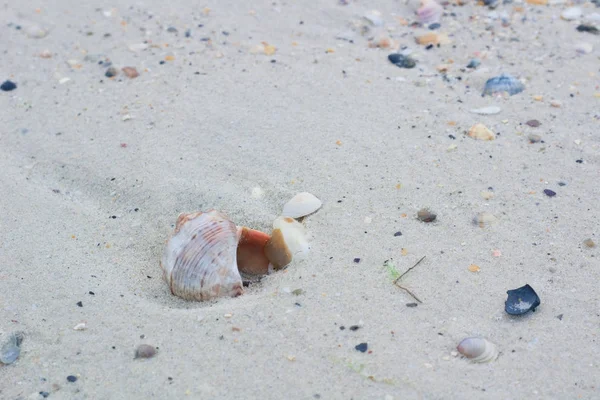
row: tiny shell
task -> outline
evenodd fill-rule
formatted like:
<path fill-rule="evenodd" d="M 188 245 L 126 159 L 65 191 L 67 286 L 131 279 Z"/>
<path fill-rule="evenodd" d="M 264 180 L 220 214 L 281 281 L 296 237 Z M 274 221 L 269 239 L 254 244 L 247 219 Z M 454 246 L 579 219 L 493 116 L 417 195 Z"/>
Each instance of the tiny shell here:
<path fill-rule="evenodd" d="M 475 363 L 484 363 L 494 361 L 498 356 L 498 352 L 495 345 L 484 338 L 478 337 L 470 337 L 462 340 L 457 347 L 458 352 Z"/>
<path fill-rule="evenodd" d="M 472 113 L 483 115 L 492 115 L 497 114 L 501 112 L 501 108 L 497 106 L 487 106 L 489 107 L 477 108 L 479 109 L 474 109 L 468 110 Z"/>
<path fill-rule="evenodd" d="M 481 140 L 490 141 L 495 139 L 495 134 L 484 125 L 480 123 L 471 127 L 468 133 L 469 136 L 474 139 Z"/>
<path fill-rule="evenodd" d="M 590 248 L 594 248 L 596 245 L 594 241 L 590 238 L 587 239 L 583 241 L 583 242 L 586 247 Z"/>
<path fill-rule="evenodd" d="M 526 285 L 517 289 L 507 291 L 508 296 L 505 302 L 505 311 L 511 315 L 519 315 L 524 314 L 531 310 L 534 311 L 539 306 L 541 302 L 539 297 L 532 287 L 527 284 Z"/>
<path fill-rule="evenodd" d="M 498 219 L 492 214 L 488 212 L 480 212 L 474 219 L 474 223 L 480 227 L 483 228 L 493 225 L 498 222 Z"/>
<path fill-rule="evenodd" d="M 312 194 L 307 192 L 303 192 L 296 195 L 284 205 L 283 211 L 281 215 L 285 217 L 300 218 L 306 216 L 315 212 L 322 206 L 322 202 L 316 197 Z"/>
<path fill-rule="evenodd" d="M 425 45 L 433 44 L 434 45 L 443 44 L 447 44 L 452 43 L 446 34 L 440 34 L 433 32 L 429 32 L 424 34 L 416 36 L 415 39 L 418 44 Z"/>
<path fill-rule="evenodd" d="M 510 75 L 506 74 L 499 75 L 501 76 L 491 78 L 487 80 L 484 88 L 482 96 L 490 95 L 492 96 L 506 92 L 511 96 L 519 93 L 523 91 L 525 87 L 519 80 Z"/>
<path fill-rule="evenodd" d="M 281 269 L 290 264 L 295 259 L 303 259 L 308 253 L 309 248 L 303 225 L 291 217 L 277 217 L 273 224 L 273 231 L 271 237 L 266 244 L 264 250 L 267 257 L 275 270 Z"/>
<path fill-rule="evenodd" d="M 417 214 L 417 218 L 421 221 L 427 223 L 432 222 L 437 219 L 437 215 L 433 213 L 426 209 L 420 209 Z"/>
<path fill-rule="evenodd" d="M 19 332 L 9 335 L 8 340 L 4 343 L 0 349 L 0 363 L 5 364 L 11 364 L 16 361 L 20 354 L 21 349 L 20 347 L 23 340 L 23 334 Z"/>
<path fill-rule="evenodd" d="M 363 19 L 373 26 L 383 26 L 384 23 L 381 12 L 377 10 L 370 10 L 364 14 Z"/>
<path fill-rule="evenodd" d="M 237 258 L 238 233 L 236 225 L 216 210 L 179 215 L 174 235 L 168 241 L 161 263 L 164 278 L 169 286 L 171 293 L 185 299 L 202 301 L 221 296 L 237 296 L 243 293 L 241 277 L 237 265 Z"/>
<path fill-rule="evenodd" d="M 579 7 L 570 7 L 566 9 L 561 13 L 561 18 L 564 20 L 573 20 L 577 19 L 581 17 L 583 13 L 582 9 Z"/>
<path fill-rule="evenodd" d="M 425 24 L 438 23 L 443 15 L 444 8 L 434 0 L 422 0 L 420 8 L 417 11 L 418 19 L 421 24 Z"/>

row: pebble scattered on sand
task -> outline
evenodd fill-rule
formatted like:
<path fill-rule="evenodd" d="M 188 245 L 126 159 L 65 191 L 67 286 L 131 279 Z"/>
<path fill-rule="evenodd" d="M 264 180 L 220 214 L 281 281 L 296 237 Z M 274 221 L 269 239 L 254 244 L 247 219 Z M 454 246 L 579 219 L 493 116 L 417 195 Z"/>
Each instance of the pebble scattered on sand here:
<path fill-rule="evenodd" d="M 135 359 L 142 358 L 150 358 L 154 357 L 156 353 L 156 349 L 152 346 L 147 344 L 140 344 L 135 351 L 134 357 Z"/>
<path fill-rule="evenodd" d="M 367 351 L 368 349 L 368 344 L 366 343 L 361 343 L 357 345 L 356 344 L 355 349 L 358 351 L 363 353 Z"/>
<path fill-rule="evenodd" d="M 596 245 L 594 241 L 590 238 L 583 240 L 584 245 L 589 248 L 594 248 Z"/>
<path fill-rule="evenodd" d="M 552 197 L 556 196 L 556 192 L 555 192 L 552 190 L 548 189 L 544 189 L 544 191 L 543 191 L 546 196 L 551 197 Z"/>
<path fill-rule="evenodd" d="M 427 209 L 423 209 L 419 210 L 417 214 L 417 218 L 421 221 L 427 223 L 435 221 L 437 217 L 437 215 Z"/>
<path fill-rule="evenodd" d="M 11 91 L 17 88 L 17 85 L 13 82 L 9 80 L 5 80 L 0 86 L 0 90 L 5 91 Z"/>
<path fill-rule="evenodd" d="M 15 362 L 19 356 L 21 351 L 21 346 L 24 337 L 22 333 L 18 332 L 9 335 L 5 342 L 0 349 L 0 363 L 5 364 L 11 364 Z"/>

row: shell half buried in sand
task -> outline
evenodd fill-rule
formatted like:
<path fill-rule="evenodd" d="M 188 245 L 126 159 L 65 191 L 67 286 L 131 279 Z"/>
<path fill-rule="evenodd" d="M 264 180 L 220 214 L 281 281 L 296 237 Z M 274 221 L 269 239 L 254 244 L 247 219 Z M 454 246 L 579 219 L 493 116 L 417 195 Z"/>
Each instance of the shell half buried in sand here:
<path fill-rule="evenodd" d="M 484 363 L 493 361 L 497 358 L 499 354 L 494 344 L 484 338 L 478 337 L 469 337 L 461 341 L 457 348 L 458 352 L 475 363 Z"/>
<path fill-rule="evenodd" d="M 317 197 L 310 193 L 306 192 L 302 192 L 297 194 L 284 205 L 282 215 L 283 217 L 300 218 L 311 214 L 315 212 L 322 206 L 322 202 Z"/>
<path fill-rule="evenodd" d="M 283 268 L 290 264 L 295 259 L 302 259 L 306 257 L 309 251 L 309 247 L 304 227 L 301 223 L 290 217 L 285 217 L 281 216 L 276 219 L 273 224 L 273 230 L 271 238 L 266 244 L 265 249 L 265 253 L 272 265 L 273 269 L 278 270 Z"/>

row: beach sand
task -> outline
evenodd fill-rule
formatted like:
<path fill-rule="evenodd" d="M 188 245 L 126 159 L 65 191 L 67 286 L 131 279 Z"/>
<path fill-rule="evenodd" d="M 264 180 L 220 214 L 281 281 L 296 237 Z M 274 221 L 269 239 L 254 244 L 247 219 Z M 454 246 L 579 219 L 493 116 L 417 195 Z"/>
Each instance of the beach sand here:
<path fill-rule="evenodd" d="M 0 334 L 2 344 L 15 331 L 25 335 L 17 362 L 0 367 L 0 399 L 340 399 L 587 399 L 600 398 L 598 250 L 582 244 L 589 237 L 598 244 L 600 156 L 599 36 L 575 29 L 600 12 L 591 2 L 579 4 L 584 16 L 573 21 L 559 19 L 567 4 L 535 5 L 516 1 L 493 9 L 472 3 L 446 6 L 439 31 L 415 26 L 417 1 L 240 2 L 210 1 L 81 2 L 62 0 L 49 4 L 12 1 L 1 6 L 1 79 L 16 83 L 17 89 L 0 92 Z M 308 257 L 246 288 L 243 296 L 202 303 L 185 301 L 170 294 L 158 264 L 179 213 L 213 209 L 226 213 L 236 223 L 267 232 L 289 198 L 305 190 L 321 198 L 324 207 L 304 220 L 312 248 Z M 480 335 L 496 345 L 501 354 L 493 363 L 475 364 L 455 352 L 460 340 Z M 542 299 L 537 310 L 515 318 L 504 311 L 507 290 L 530 284 Z M 526 90 L 513 96 L 481 96 L 486 81 L 505 72 L 523 81 Z M 397 68 L 386 57 L 398 49 L 371 48 L 368 44 L 387 37 L 418 61 L 414 69 Z M 445 33 L 452 42 L 429 49 L 415 42 L 415 35 L 428 32 Z M 473 140 L 466 132 L 481 122 L 497 135 L 494 141 Z M 403 277 L 400 284 L 419 297 L 421 304 L 393 283 L 394 278 L 425 256 L 423 262 Z M 139 344 L 155 345 L 158 354 L 149 359 L 133 359 Z M 495 215 L 497 223 L 481 228 L 472 220 L 480 211 Z M 384 26 L 375 28 L 361 17 L 377 9 Z M 490 106 L 501 107 L 499 115 L 479 115 L 468 110 Z M 428 224 L 415 218 L 422 207 L 438 215 Z M 131 80 L 119 70 L 135 66 L 140 76 Z M 575 51 L 582 42 L 593 47 L 588 55 Z M 117 69 L 117 77 L 105 77 L 108 63 Z M 476 69 L 465 68 L 473 57 L 482 61 Z M 540 135 L 541 142 L 530 143 L 529 134 Z M 354 348 L 367 342 L 366 353 Z M 535 118 L 539 128 L 524 124 Z M 86 330 L 72 329 L 84 321 Z"/>

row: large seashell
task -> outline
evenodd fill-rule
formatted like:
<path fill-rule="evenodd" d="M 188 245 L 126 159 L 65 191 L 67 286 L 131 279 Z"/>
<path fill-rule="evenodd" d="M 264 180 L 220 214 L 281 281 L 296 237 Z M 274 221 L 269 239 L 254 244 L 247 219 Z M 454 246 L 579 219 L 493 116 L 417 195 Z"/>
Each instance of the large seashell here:
<path fill-rule="evenodd" d="M 309 248 L 304 228 L 302 224 L 292 218 L 283 216 L 277 218 L 273 224 L 273 231 L 271 237 L 265 246 L 264 250 L 267 257 L 270 261 L 274 269 L 278 270 L 283 268 L 291 263 L 293 259 L 299 259 L 303 258 L 307 255 Z"/>
<path fill-rule="evenodd" d="M 421 24 L 425 24 L 438 23 L 443 15 L 444 8 L 434 0 L 422 0 L 420 8 L 417 11 L 418 19 Z"/>
<path fill-rule="evenodd" d="M 473 362 L 478 363 L 486 363 L 495 360 L 498 356 L 498 352 L 495 345 L 484 338 L 478 337 L 470 337 L 462 340 L 457 347 L 458 352 L 468 358 Z"/>
<path fill-rule="evenodd" d="M 525 87 L 519 80 L 510 75 L 506 74 L 499 75 L 501 76 L 491 78 L 487 80 L 483 91 L 482 96 L 488 95 L 493 96 L 498 94 L 507 93 L 511 96 L 519 93 L 523 91 Z"/>
<path fill-rule="evenodd" d="M 306 192 L 302 192 L 295 196 L 285 204 L 283 209 L 282 216 L 286 217 L 299 218 L 306 216 L 315 212 L 322 206 L 322 202 L 316 197 L 310 193 Z"/>
<path fill-rule="evenodd" d="M 234 223 L 216 210 L 205 212 L 200 212 L 189 214 L 182 214 L 178 218 L 174 235 L 169 240 L 162 259 L 161 266 L 164 272 L 164 278 L 168 284 L 172 294 L 190 300 L 206 300 L 221 296 L 237 296 L 243 294 L 242 281 L 237 265 L 238 231 Z"/>

